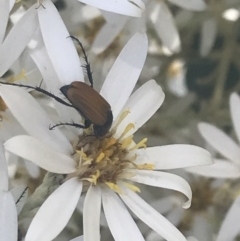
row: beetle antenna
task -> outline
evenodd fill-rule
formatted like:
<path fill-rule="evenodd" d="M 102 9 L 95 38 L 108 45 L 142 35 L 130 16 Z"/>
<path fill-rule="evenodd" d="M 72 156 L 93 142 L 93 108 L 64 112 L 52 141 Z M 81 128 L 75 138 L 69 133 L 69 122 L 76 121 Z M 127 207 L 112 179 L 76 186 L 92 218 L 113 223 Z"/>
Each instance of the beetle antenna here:
<path fill-rule="evenodd" d="M 81 42 L 76 37 L 72 36 L 68 36 L 69 39 L 69 37 L 71 38 L 77 42 L 80 46 L 83 54 L 84 55 L 84 59 L 86 63 L 84 66 L 81 67 L 84 67 L 86 69 L 88 78 L 92 88 L 93 86 L 93 80 L 91 68 L 90 63 L 89 63 L 87 55 L 83 46 Z"/>
<path fill-rule="evenodd" d="M 40 89 L 43 82 L 43 78 L 40 83 L 39 87 Z"/>
<path fill-rule="evenodd" d="M 17 205 L 24 196 L 25 195 L 28 188 L 27 186 L 23 191 L 19 198 L 16 200 L 15 205 Z"/>
<path fill-rule="evenodd" d="M 20 87 L 25 87 L 23 88 L 31 89 L 44 94 L 54 99 L 58 102 L 64 105 L 71 107 L 73 107 L 72 105 L 66 102 L 60 98 L 49 92 L 39 87 L 35 87 L 27 85 L 19 84 L 12 83 L 8 83 L 0 81 L 0 84 L 9 85 Z"/>
<path fill-rule="evenodd" d="M 86 129 L 87 127 L 83 125 L 72 122 L 73 123 L 60 123 L 53 126 L 50 125 L 49 128 L 49 130 L 53 130 L 55 127 L 62 126 L 72 126 L 77 128 Z"/>

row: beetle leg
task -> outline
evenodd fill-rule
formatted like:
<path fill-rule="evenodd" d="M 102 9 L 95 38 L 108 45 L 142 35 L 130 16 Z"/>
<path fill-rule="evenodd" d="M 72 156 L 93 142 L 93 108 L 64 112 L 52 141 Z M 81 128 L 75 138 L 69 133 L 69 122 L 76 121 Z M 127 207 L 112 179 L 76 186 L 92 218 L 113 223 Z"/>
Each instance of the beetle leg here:
<path fill-rule="evenodd" d="M 71 38 L 76 41 L 77 41 L 77 42 L 80 46 L 84 56 L 84 59 L 86 63 L 84 66 L 81 67 L 84 67 L 86 69 L 88 78 L 92 88 L 93 86 L 93 79 L 92 74 L 91 67 L 89 62 L 84 48 L 81 42 L 77 38 L 73 36 L 68 36 Z"/>
<path fill-rule="evenodd" d="M 72 126 L 78 128 L 85 129 L 89 128 L 84 125 L 79 124 L 72 122 L 74 123 L 60 123 L 53 126 L 49 126 L 49 130 L 53 130 L 55 127 L 62 126 Z"/>
<path fill-rule="evenodd" d="M 1 82 L 0 80 L 0 84 L 9 85 L 20 87 L 24 87 L 30 89 L 32 89 L 36 91 L 44 94 L 54 99 L 60 103 L 67 106 L 72 107 L 73 107 L 72 105 L 66 102 L 60 98 L 49 92 L 39 87 L 34 87 L 27 85 L 19 84 L 11 83 Z"/>

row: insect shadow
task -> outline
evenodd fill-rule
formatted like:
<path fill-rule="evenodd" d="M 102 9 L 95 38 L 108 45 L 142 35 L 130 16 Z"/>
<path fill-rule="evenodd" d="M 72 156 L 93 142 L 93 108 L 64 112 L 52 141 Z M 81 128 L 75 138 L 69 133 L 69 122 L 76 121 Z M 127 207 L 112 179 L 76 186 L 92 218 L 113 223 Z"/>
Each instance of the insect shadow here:
<path fill-rule="evenodd" d="M 69 103 L 57 96 L 46 90 L 41 88 L 41 83 L 39 86 L 35 87 L 27 85 L 11 83 L 1 82 L 0 80 L 0 84 L 9 85 L 31 89 L 41 93 L 50 97 L 54 99 L 58 102 L 66 106 L 76 109 L 83 118 L 85 119 L 84 124 L 79 124 L 74 122 L 70 123 L 60 123 L 49 127 L 50 130 L 52 130 L 56 127 L 61 126 L 72 126 L 77 128 L 88 129 L 92 124 L 95 137 L 100 137 L 104 136 L 108 132 L 111 127 L 113 121 L 113 117 L 111 107 L 109 103 L 93 88 L 93 79 L 92 74 L 91 67 L 89 62 L 84 48 L 82 44 L 78 39 L 73 36 L 68 36 L 77 42 L 80 46 L 83 54 L 84 59 L 86 63 L 83 67 L 86 71 L 90 85 L 83 82 L 77 81 L 72 82 L 70 85 L 61 86 L 60 90 L 64 96 L 68 99 Z"/>

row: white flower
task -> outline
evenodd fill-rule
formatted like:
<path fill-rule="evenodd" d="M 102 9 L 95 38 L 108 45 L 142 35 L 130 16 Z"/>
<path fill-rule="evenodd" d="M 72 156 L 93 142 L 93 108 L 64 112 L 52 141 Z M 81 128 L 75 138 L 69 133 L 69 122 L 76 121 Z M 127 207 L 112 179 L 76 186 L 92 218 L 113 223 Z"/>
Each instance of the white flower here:
<path fill-rule="evenodd" d="M 210 166 L 206 167 L 192 168 L 186 170 L 188 171 L 205 176 L 209 177 L 220 178 L 240 178 L 240 146 L 233 140 L 221 130 L 213 125 L 206 123 L 200 123 L 198 127 L 201 134 L 206 141 L 218 152 L 224 157 L 224 159 L 214 158 L 214 164 Z M 232 93 L 230 97 L 230 106 L 231 116 L 235 132 L 240 141 L 240 114 L 239 110 L 240 106 L 240 98 L 236 93 Z"/>
<path fill-rule="evenodd" d="M 14 3 L 14 1 L 5 0 L 1 0 L 0 5 L 0 14 L 1 18 L 0 27 L 0 77 L 6 72 L 17 59 L 30 41 L 38 26 L 37 13 L 34 6 L 29 9 L 24 15 L 13 27 L 7 36 L 5 36 L 7 24 L 8 23 L 9 15 Z"/>
<path fill-rule="evenodd" d="M 186 240 L 184 236 L 167 220 L 136 194 L 140 190 L 131 181 L 158 187 L 162 187 L 182 192 L 188 199 L 182 206 L 186 208 L 190 206 L 192 193 L 189 184 L 179 176 L 156 170 L 162 170 L 201 165 L 211 164 L 212 160 L 210 154 L 202 148 L 190 145 L 174 145 L 146 148 L 146 138 L 136 145 L 133 140 L 133 135 L 157 110 L 161 105 L 164 99 L 164 93 L 154 80 L 149 81 L 131 95 L 133 89 L 139 77 L 146 57 L 148 45 L 146 35 L 142 33 L 138 33 L 129 41 L 120 54 L 111 69 L 105 81 L 100 93 L 111 105 L 114 118 L 114 123 L 109 133 L 102 139 L 87 135 L 80 130 L 73 128 L 66 128 L 67 137 L 57 127 L 54 131 L 49 130 L 50 119 L 36 101 L 25 90 L 10 86 L 0 86 L 0 93 L 10 110 L 30 136 L 15 136 L 3 144 L 6 150 L 29 160 L 50 172 L 69 174 L 67 179 L 44 203 L 33 220 L 26 235 L 25 241 L 51 240 L 57 236 L 65 226 L 75 209 L 82 192 L 83 185 L 89 186 L 84 203 L 83 213 L 84 225 L 84 241 L 100 240 L 100 212 L 102 204 L 109 227 L 115 240 L 144 240 L 143 237 L 126 207 L 130 209 L 144 222 L 167 240 Z M 59 94 L 59 87 L 77 80 L 82 81 L 83 77 L 77 55 L 70 39 L 65 39 L 69 35 L 52 3 L 48 1 L 45 6 L 48 11 L 38 9 L 39 20 L 45 47 L 39 43 L 38 49 L 32 51 L 32 56 L 40 70 L 47 85 L 52 93 Z M 62 121 L 74 119 L 79 121 L 80 116 L 70 108 L 54 103 Z M 57 27 L 49 29 L 49 21 L 51 26 Z"/>

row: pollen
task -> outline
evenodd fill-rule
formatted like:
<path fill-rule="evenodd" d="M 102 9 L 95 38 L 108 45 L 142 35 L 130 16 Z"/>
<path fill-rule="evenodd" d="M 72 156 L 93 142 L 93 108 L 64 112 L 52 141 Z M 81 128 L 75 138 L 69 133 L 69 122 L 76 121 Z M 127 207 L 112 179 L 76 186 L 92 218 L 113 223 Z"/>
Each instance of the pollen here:
<path fill-rule="evenodd" d="M 107 185 L 109 188 L 118 193 L 122 193 L 121 189 L 118 185 L 118 181 L 124 182 L 135 175 L 133 170 L 153 170 L 153 165 L 146 163 L 138 166 L 135 162 L 137 158 L 136 150 L 139 148 L 146 148 L 147 137 L 145 138 L 137 144 L 133 141 L 133 135 L 127 135 L 134 127 L 133 123 L 127 124 L 119 138 L 114 137 L 118 126 L 115 126 L 112 130 L 103 137 L 99 138 L 93 135 L 90 135 L 85 132 L 79 136 L 79 139 L 75 147 L 75 152 L 73 157 L 77 164 L 77 170 L 75 174 L 79 179 L 94 185 L 103 184 Z M 119 125 L 124 118 L 131 112 L 126 111 L 120 115 L 119 119 L 116 123 Z M 127 187 L 135 192 L 140 192 L 140 189 L 136 186 L 132 184 L 126 184 Z"/>
<path fill-rule="evenodd" d="M 26 73 L 25 69 L 22 69 L 20 73 L 18 75 L 9 77 L 8 80 L 8 82 L 12 83 L 22 79 L 26 79 L 24 80 L 28 81 L 27 73 Z"/>

